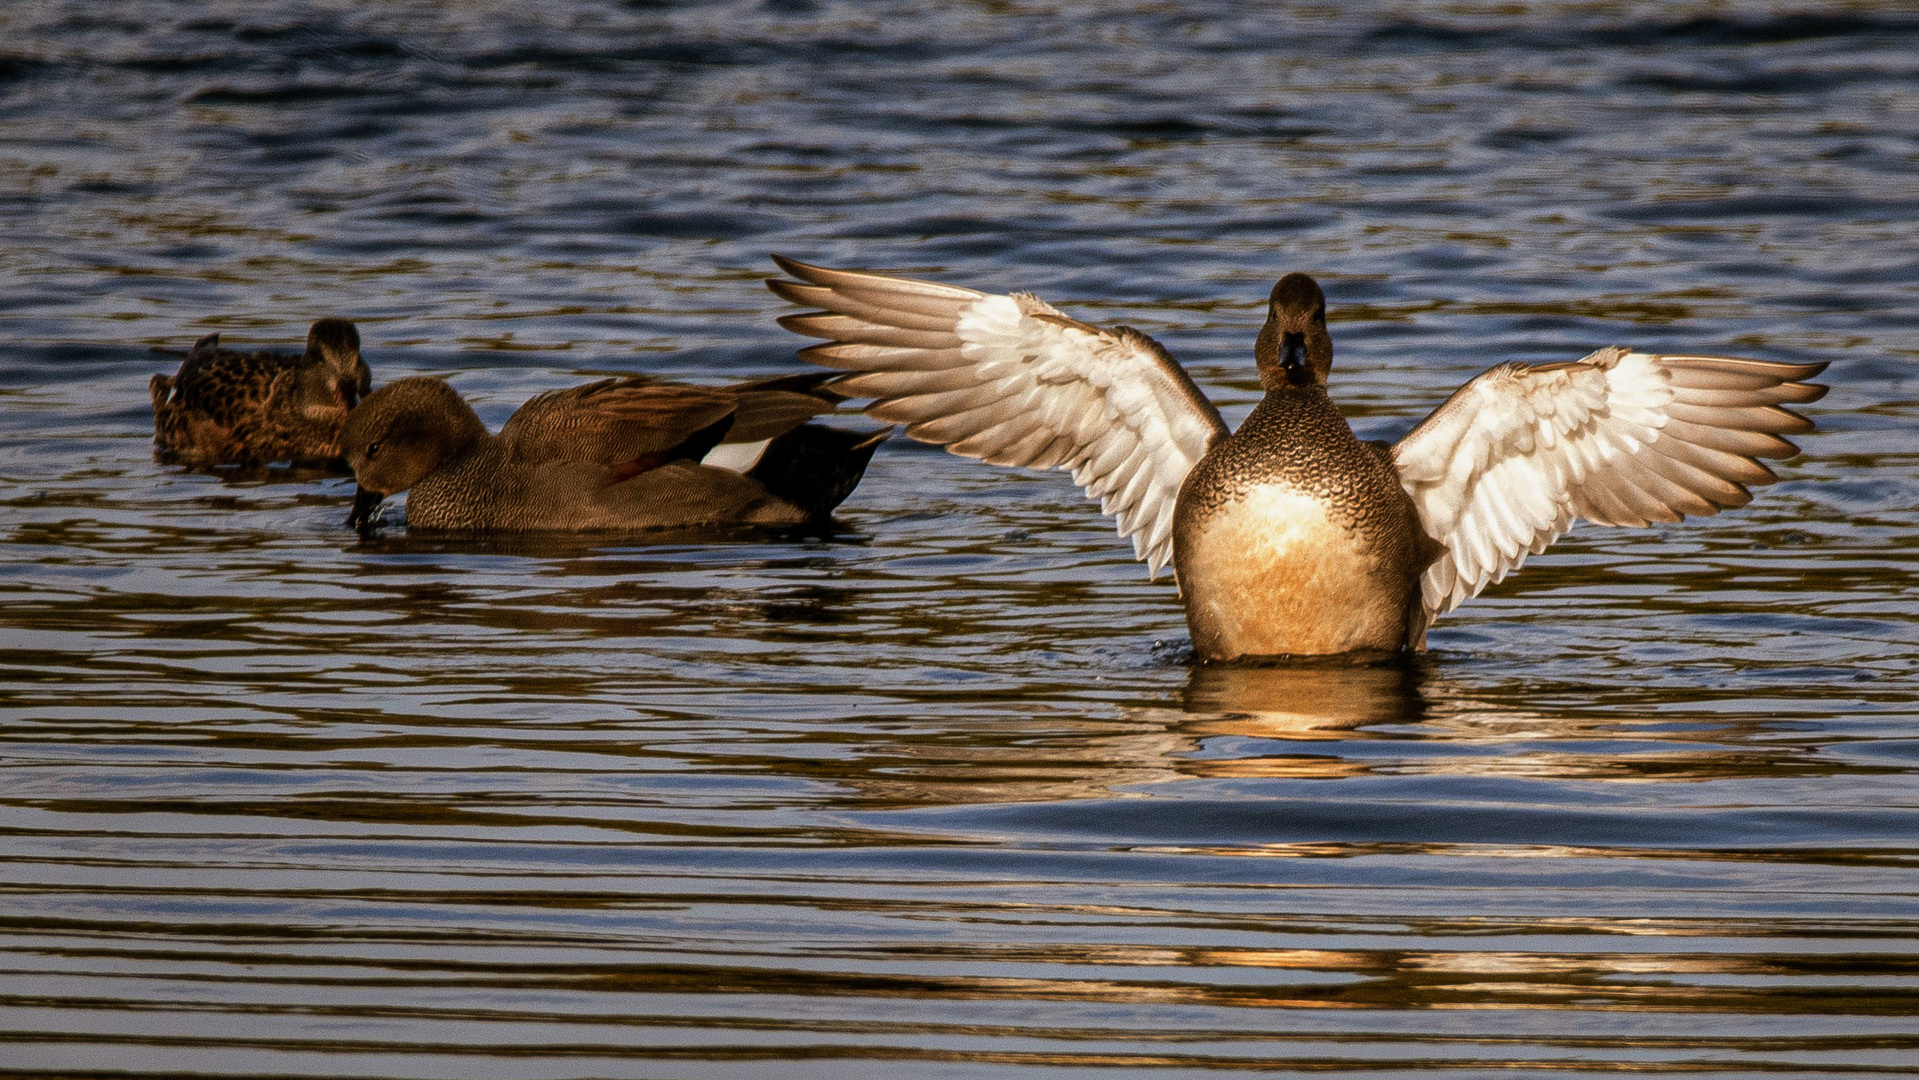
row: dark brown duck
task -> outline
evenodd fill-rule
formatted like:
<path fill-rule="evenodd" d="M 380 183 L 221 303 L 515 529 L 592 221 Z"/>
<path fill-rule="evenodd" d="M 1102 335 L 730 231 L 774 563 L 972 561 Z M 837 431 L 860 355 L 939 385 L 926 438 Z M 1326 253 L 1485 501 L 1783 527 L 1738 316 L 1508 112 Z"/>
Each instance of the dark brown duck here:
<path fill-rule="evenodd" d="M 535 396 L 492 435 L 460 395 L 439 378 L 413 377 L 396 380 L 365 399 L 346 424 L 343 451 L 360 487 L 348 524 L 367 527 L 382 498 L 407 491 L 409 528 L 467 531 L 625 531 L 732 524 L 794 526 L 824 519 L 852 492 L 877 446 L 890 431 L 852 432 L 807 422 L 845 399 L 828 388 L 830 373 L 809 373 L 729 387 L 700 387 L 635 376 L 610 379 Z"/>
<path fill-rule="evenodd" d="M 219 348 L 219 334 L 206 335 L 194 344 L 174 376 L 155 374 L 149 384 L 154 409 L 156 458 L 196 467 L 263 464 L 280 461 L 342 464 L 341 433 L 350 411 L 371 386 L 370 370 L 361 357 L 358 329 L 348 320 L 327 317 L 311 324 L 304 353 L 244 352 Z"/>

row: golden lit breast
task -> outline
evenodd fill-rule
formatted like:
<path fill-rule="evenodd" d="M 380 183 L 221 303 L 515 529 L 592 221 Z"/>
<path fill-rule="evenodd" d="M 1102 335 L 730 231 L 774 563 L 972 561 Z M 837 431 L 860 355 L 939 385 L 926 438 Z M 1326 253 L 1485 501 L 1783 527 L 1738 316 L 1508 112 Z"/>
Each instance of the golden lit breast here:
<path fill-rule="evenodd" d="M 1175 559 L 1196 651 L 1204 658 L 1224 659 L 1242 655 L 1326 654 L 1365 649 L 1397 650 L 1404 642 L 1412 581 L 1404 567 L 1395 567 L 1372 539 L 1332 513 L 1325 500 L 1282 481 L 1250 486 L 1234 498 L 1211 507 L 1180 530 Z"/>

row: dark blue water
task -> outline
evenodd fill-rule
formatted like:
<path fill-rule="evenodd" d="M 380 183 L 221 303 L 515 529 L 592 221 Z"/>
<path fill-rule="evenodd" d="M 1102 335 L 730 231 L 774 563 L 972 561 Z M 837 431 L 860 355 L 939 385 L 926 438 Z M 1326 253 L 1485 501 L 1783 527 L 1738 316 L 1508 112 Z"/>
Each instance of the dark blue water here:
<path fill-rule="evenodd" d="M 0 6 L 0 1074 L 41 1076 L 558 1077 L 1182 1077 L 1221 1074 L 1846 1076 L 1919 1073 L 1919 18 L 1880 4 L 1415 3 L 1363 5 L 904 3 L 45 3 Z M 1333 389 L 1365 436 L 1392 437 L 1491 362 L 1569 360 L 1605 343 L 1833 364 L 1804 454 L 1748 509 L 1643 532 L 1585 528 L 1434 628 L 1431 656 L 1401 666 L 1193 669 L 1178 604 L 1063 476 L 990 469 L 899 440 L 884 447 L 830 540 L 710 544 L 354 537 L 344 479 L 235 483 L 154 465 L 145 380 L 195 336 L 291 347 L 317 315 L 358 319 L 376 379 L 443 373 L 496 425 L 525 397 L 606 370 L 720 380 L 793 368 L 767 252 L 1040 294 L 1080 318 L 1131 323 L 1164 340 L 1235 420 L 1256 396 L 1249 349 L 1273 278 L 1305 269 L 1327 286 L 1339 351 Z"/>

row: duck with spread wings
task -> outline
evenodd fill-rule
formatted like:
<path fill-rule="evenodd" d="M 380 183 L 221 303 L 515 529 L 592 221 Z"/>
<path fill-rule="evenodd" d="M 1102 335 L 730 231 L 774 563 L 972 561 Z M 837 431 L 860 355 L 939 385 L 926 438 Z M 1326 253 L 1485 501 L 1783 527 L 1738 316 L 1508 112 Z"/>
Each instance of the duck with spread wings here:
<path fill-rule="evenodd" d="M 1784 436 L 1811 431 L 1813 423 L 1785 407 L 1819 400 L 1827 388 L 1805 382 L 1827 366 L 1603 348 L 1577 361 L 1542 365 L 1501 363 L 1472 379 L 1395 444 L 1359 441 L 1327 393 L 1333 350 L 1321 288 L 1306 274 L 1287 274 L 1273 287 L 1253 353 L 1265 397 L 1235 432 L 1162 345 L 1135 329 L 1084 324 L 1025 292 L 1005 295 L 869 272 L 832 269 L 773 256 L 790 278 L 767 282 L 782 298 L 820 310 L 784 316 L 782 326 L 827 342 L 800 350 L 812 362 L 858 373 L 836 384 L 843 393 L 873 398 L 868 414 L 906 425 L 907 435 L 995 465 L 1064 469 L 1111 515 L 1152 574 L 1173 563 L 1197 655 L 1202 660 L 1423 649 L 1431 622 L 1543 551 L 1579 519 L 1605 525 L 1643 526 L 1743 505 L 1777 476 L 1761 459 L 1791 457 L 1798 449 Z"/>

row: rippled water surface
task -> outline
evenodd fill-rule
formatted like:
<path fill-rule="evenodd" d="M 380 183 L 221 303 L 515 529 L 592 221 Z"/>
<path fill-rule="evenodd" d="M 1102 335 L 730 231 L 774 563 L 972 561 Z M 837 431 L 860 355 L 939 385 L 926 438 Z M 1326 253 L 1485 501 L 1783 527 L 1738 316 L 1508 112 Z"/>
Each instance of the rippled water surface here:
<path fill-rule="evenodd" d="M 553 1077 L 1163 1077 L 1245 1073 L 1854 1075 L 1919 1073 L 1919 384 L 1919 20 L 1894 5 L 913 3 L 39 2 L 0 7 L 0 1073 L 46 1076 Z M 1571 359 L 1603 343 L 1834 362 L 1804 454 L 1747 510 L 1642 532 L 1586 528 L 1435 628 L 1429 657 L 1388 667 L 1193 668 L 1178 605 L 1062 475 L 993 470 L 896 439 L 824 539 L 451 542 L 343 529 L 351 485 L 340 478 L 223 479 L 154 465 L 146 379 L 195 336 L 290 347 L 319 314 L 359 319 L 376 379 L 443 373 L 496 425 L 526 396 L 610 369 L 714 380 L 793 368 L 767 252 L 1039 293 L 1081 318 L 1132 323 L 1165 340 L 1234 420 L 1255 400 L 1249 349 L 1271 280 L 1290 268 L 1318 274 L 1333 302 L 1337 395 L 1364 436 L 1391 437 L 1492 361 Z"/>

